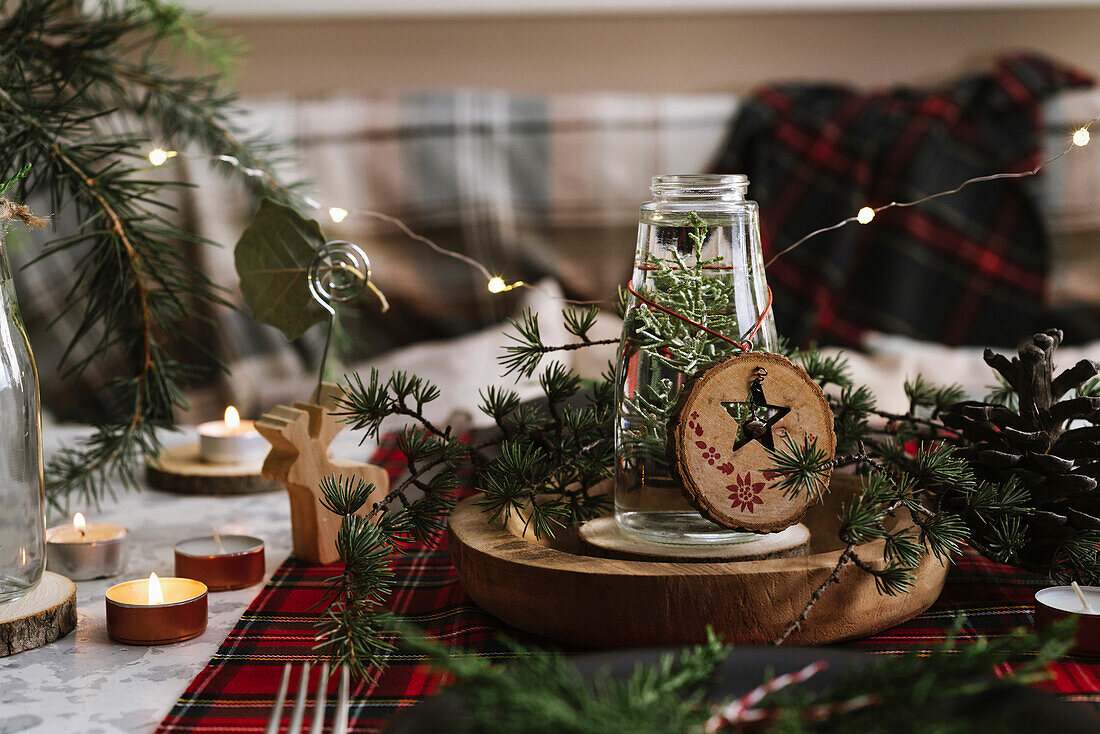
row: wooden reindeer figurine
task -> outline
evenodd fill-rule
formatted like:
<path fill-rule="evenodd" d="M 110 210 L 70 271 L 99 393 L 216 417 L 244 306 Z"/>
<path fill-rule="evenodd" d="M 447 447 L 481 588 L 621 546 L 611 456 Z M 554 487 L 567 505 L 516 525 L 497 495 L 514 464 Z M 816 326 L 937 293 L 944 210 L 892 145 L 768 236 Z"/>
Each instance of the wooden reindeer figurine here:
<path fill-rule="evenodd" d="M 331 415 L 342 392 L 336 384 L 322 383 L 316 403 L 295 403 L 294 407 L 279 405 L 256 422 L 256 429 L 273 445 L 262 468 L 262 476 L 283 483 L 289 493 L 294 555 L 305 562 L 325 564 L 340 560 L 334 543 L 342 520 L 321 504 L 320 480 L 329 474 L 357 477 L 374 484 L 374 490 L 361 511 L 366 512 L 388 493 L 388 476 L 382 468 L 368 463 L 331 459 L 328 446 L 345 425 Z"/>

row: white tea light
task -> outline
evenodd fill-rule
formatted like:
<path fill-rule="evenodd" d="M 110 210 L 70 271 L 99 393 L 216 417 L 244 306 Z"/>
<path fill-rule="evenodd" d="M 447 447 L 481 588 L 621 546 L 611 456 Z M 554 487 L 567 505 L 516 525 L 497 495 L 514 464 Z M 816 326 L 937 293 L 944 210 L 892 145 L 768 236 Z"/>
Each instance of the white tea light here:
<path fill-rule="evenodd" d="M 1100 587 L 1090 586 L 1079 586 L 1075 583 L 1070 586 L 1059 586 L 1042 589 L 1035 594 L 1037 627 L 1045 627 L 1069 616 L 1074 616 L 1077 620 L 1075 635 L 1075 651 L 1079 653 L 1100 653 Z"/>
<path fill-rule="evenodd" d="M 1040 590 L 1035 595 L 1037 605 L 1044 605 L 1058 611 L 1079 614 L 1100 616 L 1100 587 L 1084 586 L 1076 589 L 1072 586 L 1058 586 Z"/>
<path fill-rule="evenodd" d="M 128 541 L 128 531 L 124 526 L 108 523 L 88 523 L 83 514 L 78 512 L 74 517 L 72 524 L 58 526 L 48 529 L 46 534 L 47 556 L 47 565 L 50 570 L 78 581 L 115 576 L 122 571 L 127 561 Z"/>
<path fill-rule="evenodd" d="M 240 419 L 237 409 L 233 406 L 227 406 L 223 421 L 211 421 L 200 424 L 197 429 L 200 441 L 200 456 L 203 461 L 224 464 L 237 464 L 259 462 L 266 456 L 269 446 L 266 440 L 255 430 L 253 421 Z"/>

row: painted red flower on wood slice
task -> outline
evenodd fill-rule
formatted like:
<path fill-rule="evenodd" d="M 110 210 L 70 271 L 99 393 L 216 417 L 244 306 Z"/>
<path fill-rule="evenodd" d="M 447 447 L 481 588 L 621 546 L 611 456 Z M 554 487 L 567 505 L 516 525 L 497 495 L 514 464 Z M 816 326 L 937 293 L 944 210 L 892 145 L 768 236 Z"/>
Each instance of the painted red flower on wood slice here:
<path fill-rule="evenodd" d="M 736 483 L 727 485 L 726 489 L 730 490 L 729 498 L 732 502 L 732 507 L 744 512 L 754 512 L 754 505 L 764 504 L 760 495 L 765 486 L 764 481 L 752 482 L 751 471 L 741 475 L 737 475 Z"/>

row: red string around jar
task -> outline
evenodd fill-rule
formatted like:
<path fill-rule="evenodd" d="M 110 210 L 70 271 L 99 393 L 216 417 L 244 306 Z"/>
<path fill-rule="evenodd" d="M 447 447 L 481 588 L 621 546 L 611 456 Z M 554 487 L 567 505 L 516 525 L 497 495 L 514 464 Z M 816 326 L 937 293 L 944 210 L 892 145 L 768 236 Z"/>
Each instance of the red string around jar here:
<path fill-rule="evenodd" d="M 632 283 L 627 283 L 627 290 L 640 301 L 650 307 L 656 309 L 681 320 L 715 337 L 723 340 L 739 348 L 744 352 L 749 352 L 752 348 L 752 342 L 759 330 L 772 305 L 772 289 L 767 285 L 767 302 L 752 330 L 747 335 L 744 342 L 740 342 L 733 339 L 691 319 L 686 316 L 659 304 L 641 295 L 633 288 Z"/>

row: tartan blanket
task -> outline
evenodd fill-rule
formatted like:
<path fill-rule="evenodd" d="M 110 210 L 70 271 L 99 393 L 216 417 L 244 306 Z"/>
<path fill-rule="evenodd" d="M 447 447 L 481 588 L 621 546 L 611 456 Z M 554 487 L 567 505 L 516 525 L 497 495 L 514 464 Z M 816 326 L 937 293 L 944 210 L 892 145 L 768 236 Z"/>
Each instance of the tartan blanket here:
<path fill-rule="evenodd" d="M 1092 85 L 1087 75 L 1031 55 L 1002 58 L 993 73 L 974 76 L 929 92 L 901 89 L 867 94 L 837 85 L 783 85 L 763 88 L 743 103 L 715 170 L 748 174 L 754 199 L 759 201 L 766 258 L 811 232 L 854 214 L 862 207 L 917 200 L 973 177 L 1030 170 L 1043 159 L 1041 103 L 1059 91 Z M 799 346 L 813 342 L 857 346 L 868 329 L 952 345 L 1014 346 L 1021 334 L 1041 330 L 1050 252 L 1033 180 L 1003 178 L 916 206 L 882 211 L 869 226 L 850 226 L 824 234 L 775 262 L 768 270 L 778 330 Z"/>
<path fill-rule="evenodd" d="M 318 609 L 314 608 L 328 579 L 339 572 L 340 565 L 312 566 L 291 558 L 283 563 L 238 622 L 205 669 L 192 681 L 157 731 L 162 734 L 192 732 L 262 732 L 274 700 L 285 663 L 311 660 Z M 909 621 L 874 636 L 842 645 L 852 650 L 875 654 L 896 654 L 928 648 L 943 641 L 957 614 L 965 614 L 967 622 L 958 639 L 966 641 L 1003 634 L 1015 628 L 1034 626 L 1033 593 L 1050 583 L 1045 579 L 985 559 L 970 551 L 955 558 L 940 599 L 928 610 Z M 501 634 L 546 648 L 576 651 L 508 627 L 475 606 L 459 584 L 445 540 L 436 548 L 416 547 L 392 560 L 399 581 L 386 607 L 401 618 L 422 628 L 427 636 L 445 645 L 503 661 L 511 655 L 499 642 Z M 429 668 L 420 654 L 400 649 L 389 656 L 389 665 L 374 683 L 360 682 L 351 694 L 350 731 L 376 732 L 398 713 L 439 690 L 445 677 Z M 1038 686 L 1069 700 L 1100 704 L 1100 658 L 1069 656 L 1049 666 L 1050 678 Z M 385 444 L 373 459 L 396 477 L 404 467 L 394 446 Z M 1024 659 L 995 671 L 1003 675 Z"/>

